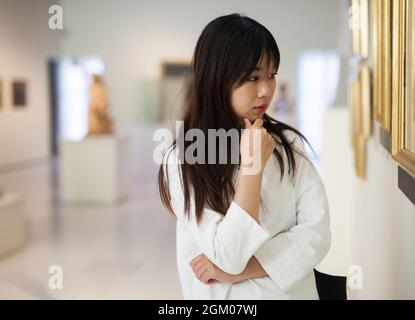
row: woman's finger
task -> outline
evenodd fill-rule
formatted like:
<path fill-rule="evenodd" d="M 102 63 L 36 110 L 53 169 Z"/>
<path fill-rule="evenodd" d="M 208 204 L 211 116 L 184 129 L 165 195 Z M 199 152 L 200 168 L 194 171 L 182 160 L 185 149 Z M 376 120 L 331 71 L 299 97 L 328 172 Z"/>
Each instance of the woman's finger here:
<path fill-rule="evenodd" d="M 244 118 L 245 128 L 246 129 L 248 129 L 252 127 L 252 125 L 250 121 L 248 119 Z"/>
<path fill-rule="evenodd" d="M 194 273 L 198 273 L 201 269 L 206 268 L 206 264 L 205 261 L 201 260 L 203 261 L 199 261 L 195 266 L 193 269 Z"/>
<path fill-rule="evenodd" d="M 212 279 L 211 273 L 209 269 L 206 269 L 206 273 L 205 271 L 201 276 L 200 279 L 204 284 L 208 284 L 209 280 Z"/>
<path fill-rule="evenodd" d="M 207 271 L 207 268 L 202 268 L 196 273 L 195 274 L 196 278 L 200 279 L 203 274 Z"/>
<path fill-rule="evenodd" d="M 197 265 L 197 262 L 201 260 L 204 256 L 203 252 L 202 254 L 200 254 L 194 258 L 193 258 L 189 264 L 192 268 L 193 268 L 196 263 Z"/>
<path fill-rule="evenodd" d="M 208 270 L 209 269 L 205 269 L 203 270 L 198 274 L 196 276 L 199 280 L 200 281 L 204 283 L 208 281 L 204 280 L 206 281 L 203 280 L 207 278 Z"/>
<path fill-rule="evenodd" d="M 253 127 L 257 128 L 261 128 L 263 124 L 263 122 L 262 118 L 257 118 L 252 126 Z"/>

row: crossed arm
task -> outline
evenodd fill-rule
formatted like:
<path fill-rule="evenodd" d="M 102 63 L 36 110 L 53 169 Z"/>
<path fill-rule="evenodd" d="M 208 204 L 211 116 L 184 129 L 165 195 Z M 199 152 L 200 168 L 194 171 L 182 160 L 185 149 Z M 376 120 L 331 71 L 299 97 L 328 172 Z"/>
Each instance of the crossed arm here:
<path fill-rule="evenodd" d="M 254 256 L 252 256 L 242 273 L 234 275 L 225 272 L 219 268 L 207 258 L 204 254 L 200 254 L 193 259 L 190 263 L 190 265 L 195 275 L 198 280 L 205 284 L 211 284 L 217 281 L 227 283 L 231 283 L 240 282 L 249 279 L 264 277 L 269 276 Z"/>
<path fill-rule="evenodd" d="M 295 182 L 296 212 L 296 224 L 291 229 L 273 236 L 264 236 L 263 231 L 256 229 L 260 225 L 251 219 L 250 228 L 245 228 L 245 223 L 235 223 L 235 216 L 232 211 L 230 217 L 226 216 L 222 220 L 230 219 L 226 223 L 232 223 L 231 227 L 225 229 L 223 233 L 219 233 L 219 240 L 207 241 L 221 250 L 203 250 L 203 254 L 193 259 L 190 264 L 195 275 L 202 282 L 208 279 L 214 279 L 210 282 L 218 281 L 227 282 L 237 282 L 249 279 L 269 276 L 284 292 L 288 290 L 309 273 L 325 256 L 330 246 L 329 210 L 324 187 L 314 167 L 306 162 L 299 166 Z M 213 227 L 211 232 L 207 238 L 211 239 L 220 232 L 219 228 Z M 243 230 L 239 235 L 235 227 L 239 227 Z M 218 226 L 219 220 L 214 221 L 213 226 Z M 243 220 L 245 216 L 241 214 L 237 217 Z M 223 246 L 231 246 L 227 250 L 223 250 Z M 251 228 L 254 228 L 255 232 L 251 234 Z M 226 254 L 226 259 L 221 258 Z M 242 202 L 238 206 L 243 207 Z M 228 245 L 227 241 L 232 241 Z"/>
<path fill-rule="evenodd" d="M 218 267 L 203 254 L 200 254 L 191 261 L 190 265 L 196 277 L 205 284 L 210 284 L 216 281 L 225 282 L 240 282 L 249 279 L 269 276 L 268 275 L 254 256 L 251 257 L 242 273 L 236 274 L 227 273 Z M 238 205 L 251 215 L 254 220 L 258 223 L 258 217 L 260 198 L 260 193 L 263 170 L 257 175 L 241 175 L 238 177 L 236 193 L 234 200 Z"/>

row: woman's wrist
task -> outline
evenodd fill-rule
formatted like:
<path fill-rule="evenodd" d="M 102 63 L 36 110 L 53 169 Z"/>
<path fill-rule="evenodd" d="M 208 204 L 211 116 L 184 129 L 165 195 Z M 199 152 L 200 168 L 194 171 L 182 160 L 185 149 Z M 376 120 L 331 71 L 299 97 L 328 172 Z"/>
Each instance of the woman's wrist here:
<path fill-rule="evenodd" d="M 263 175 L 266 163 L 262 163 L 262 161 L 260 165 L 259 163 L 248 165 L 250 166 L 242 164 L 240 167 L 240 174 L 244 176 L 251 176 L 258 177 Z"/>
<path fill-rule="evenodd" d="M 234 274 L 233 281 L 234 283 L 244 281 L 250 279 L 258 278 L 267 277 L 268 275 L 264 269 L 262 267 L 256 258 L 253 256 L 248 262 L 247 266 L 245 268 L 242 273 L 235 275 Z"/>
<path fill-rule="evenodd" d="M 242 273 L 235 275 L 234 274 L 233 283 L 243 282 L 242 281 L 249 279 L 246 276 L 245 272 L 243 271 Z"/>

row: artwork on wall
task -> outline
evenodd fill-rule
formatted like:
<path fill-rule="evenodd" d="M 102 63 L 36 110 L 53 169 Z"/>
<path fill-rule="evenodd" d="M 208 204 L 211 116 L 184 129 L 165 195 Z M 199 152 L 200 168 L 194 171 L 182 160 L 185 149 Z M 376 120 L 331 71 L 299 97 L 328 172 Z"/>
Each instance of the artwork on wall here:
<path fill-rule="evenodd" d="M 415 4 L 410 0 L 395 0 L 393 3 L 393 68 L 392 72 L 393 76 L 392 119 L 392 154 L 395 160 L 408 172 L 415 177 L 415 98 L 414 94 L 415 86 L 415 69 L 414 62 L 415 48 Z"/>
<path fill-rule="evenodd" d="M 353 56 L 351 61 L 352 67 L 352 73 L 348 83 L 348 98 L 352 121 L 351 130 L 351 140 L 354 153 L 356 175 L 365 179 L 366 171 L 366 140 L 372 135 L 372 121 L 373 117 L 372 102 L 372 74 L 369 65 L 369 50 L 370 46 L 369 37 L 370 26 L 369 11 L 369 0 L 352 0 L 350 11 L 352 15 L 352 19 L 356 19 L 354 24 L 353 21 L 350 26 L 352 30 L 352 46 Z"/>
<path fill-rule="evenodd" d="M 160 105 L 161 97 L 160 91 L 161 83 L 158 78 L 141 78 L 139 81 L 139 86 L 141 101 L 141 110 L 140 119 L 145 123 L 154 123 L 160 120 L 160 115 L 159 115 L 161 107 Z"/>
<path fill-rule="evenodd" d="M 365 178 L 366 166 L 366 140 L 371 134 L 372 117 L 371 116 L 371 105 L 370 68 L 367 66 L 362 66 L 358 74 L 357 78 L 353 80 L 353 83 L 349 85 L 349 100 L 351 104 L 351 113 L 352 123 L 351 138 L 354 155 L 355 170 L 357 175 L 362 178 Z"/>
<path fill-rule="evenodd" d="M 184 112 L 185 105 L 189 98 L 190 90 L 191 63 L 187 61 L 166 61 L 161 63 L 161 76 L 160 95 L 159 99 L 160 103 L 160 108 L 158 117 L 158 121 L 164 121 L 173 122 L 177 120 L 181 120 Z"/>
<path fill-rule="evenodd" d="M 191 67 L 189 62 L 184 61 L 184 62 L 178 61 L 180 62 L 163 62 L 162 65 L 162 76 L 165 77 L 184 77 L 188 76 L 191 71 Z"/>
<path fill-rule="evenodd" d="M 26 107 L 27 105 L 27 98 L 28 100 L 27 93 L 27 82 L 24 80 L 13 80 L 12 83 L 12 103 L 14 107 L 19 108 Z"/>
<path fill-rule="evenodd" d="M 373 39 L 372 43 L 373 47 L 373 68 L 374 80 L 373 78 L 374 103 L 373 114 L 375 119 L 379 121 L 382 129 L 391 134 L 392 104 L 392 39 L 393 33 L 392 0 L 376 0 L 372 2 L 373 4 Z"/>
<path fill-rule="evenodd" d="M 380 123 L 379 142 L 392 154 L 393 158 L 399 165 L 399 180 L 398 185 L 402 192 L 410 199 L 415 199 L 415 190 L 411 186 L 415 185 L 415 4 L 413 0 L 351 0 L 350 11 L 351 15 L 352 43 L 353 56 L 351 60 L 352 72 L 348 83 L 349 97 L 349 104 L 351 115 L 351 139 L 354 152 L 356 173 L 360 177 L 365 177 L 366 171 L 366 140 L 371 135 L 373 119 Z M 370 54 L 368 44 L 372 44 Z M 373 78 L 370 76 L 373 69 Z M 370 24 L 372 28 L 366 28 Z"/>

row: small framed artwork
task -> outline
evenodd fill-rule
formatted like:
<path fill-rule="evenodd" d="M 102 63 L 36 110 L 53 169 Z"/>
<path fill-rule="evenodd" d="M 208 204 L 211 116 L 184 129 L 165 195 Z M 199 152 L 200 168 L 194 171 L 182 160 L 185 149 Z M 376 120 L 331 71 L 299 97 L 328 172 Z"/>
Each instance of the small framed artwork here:
<path fill-rule="evenodd" d="M 19 108 L 26 107 L 28 98 L 27 95 L 27 90 L 28 84 L 27 86 L 27 81 L 23 80 L 13 80 L 12 85 L 12 103 L 14 107 Z"/>
<path fill-rule="evenodd" d="M 191 72 L 192 71 L 191 64 L 189 61 L 163 61 L 161 65 L 161 70 L 162 76 L 163 78 L 170 77 L 187 77 Z"/>
<path fill-rule="evenodd" d="M 161 78 L 160 95 L 159 99 L 161 108 L 160 107 L 158 118 L 159 121 L 168 121 L 181 120 L 183 116 L 186 105 L 190 97 L 191 87 L 191 80 L 192 68 L 190 60 L 186 61 L 163 61 L 161 64 Z"/>

